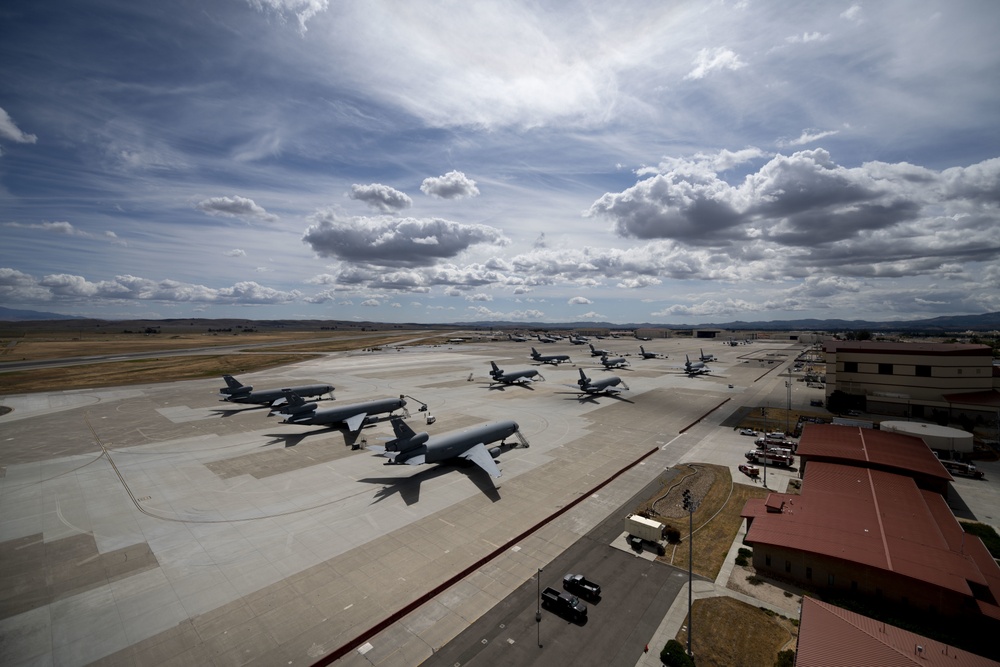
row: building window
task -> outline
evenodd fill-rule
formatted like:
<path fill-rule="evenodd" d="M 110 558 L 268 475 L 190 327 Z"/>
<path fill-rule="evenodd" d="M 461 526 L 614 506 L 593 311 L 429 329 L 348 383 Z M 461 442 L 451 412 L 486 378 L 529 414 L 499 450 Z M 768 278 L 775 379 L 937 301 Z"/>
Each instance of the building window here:
<path fill-rule="evenodd" d="M 790 574 L 791 570 L 791 562 L 787 560 L 786 559 L 785 568 L 785 572 Z"/>
<path fill-rule="evenodd" d="M 833 573 L 829 573 L 828 576 L 828 585 L 830 586 L 834 586 L 835 582 L 835 576 Z"/>
<path fill-rule="evenodd" d="M 893 364 L 879 363 L 878 366 L 878 374 L 887 375 L 893 375 Z"/>
<path fill-rule="evenodd" d="M 813 579 L 812 578 L 812 568 L 810 567 L 806 567 L 806 578 L 809 580 Z"/>
<path fill-rule="evenodd" d="M 958 375 L 962 375 L 963 373 L 963 369 L 960 368 L 956 370 Z"/>
<path fill-rule="evenodd" d="M 851 584 L 851 590 L 855 592 L 857 591 L 858 585 L 856 581 L 852 581 Z"/>
<path fill-rule="evenodd" d="M 858 362 L 846 361 L 844 363 L 844 372 L 853 373 L 858 373 Z"/>
<path fill-rule="evenodd" d="M 919 377 L 932 377 L 931 366 L 923 365 L 917 365 L 915 369 L 915 375 Z"/>
<path fill-rule="evenodd" d="M 768 553 L 765 556 L 765 565 L 769 567 L 771 564 L 771 557 Z"/>

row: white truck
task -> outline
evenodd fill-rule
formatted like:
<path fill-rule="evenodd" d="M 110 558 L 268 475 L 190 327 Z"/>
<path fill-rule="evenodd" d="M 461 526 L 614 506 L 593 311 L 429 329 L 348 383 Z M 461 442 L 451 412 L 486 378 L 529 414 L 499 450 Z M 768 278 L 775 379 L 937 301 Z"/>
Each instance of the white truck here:
<path fill-rule="evenodd" d="M 665 555 L 665 547 L 663 543 L 665 536 L 666 526 L 660 522 L 635 514 L 630 514 L 625 517 L 624 528 L 628 540 L 634 549 L 642 551 L 643 543 L 649 543 L 653 545 L 660 556 Z"/>
<path fill-rule="evenodd" d="M 745 457 L 750 463 L 759 464 L 763 464 L 772 466 L 787 467 L 794 465 L 794 456 L 789 453 L 780 452 L 775 450 L 757 450 L 745 452 Z"/>

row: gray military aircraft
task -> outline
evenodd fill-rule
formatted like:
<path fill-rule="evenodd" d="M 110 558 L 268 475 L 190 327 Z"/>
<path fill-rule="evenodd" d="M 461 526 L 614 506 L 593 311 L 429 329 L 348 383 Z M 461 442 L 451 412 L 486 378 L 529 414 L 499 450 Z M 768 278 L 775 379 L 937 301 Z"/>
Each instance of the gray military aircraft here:
<path fill-rule="evenodd" d="M 570 361 L 570 357 L 564 354 L 546 355 L 541 355 L 533 346 L 532 348 L 531 359 L 537 362 L 557 365 L 563 362 Z"/>
<path fill-rule="evenodd" d="M 619 368 L 624 367 L 629 365 L 628 361 L 622 357 L 610 358 L 606 355 L 602 355 L 601 362 L 605 369 Z"/>
<path fill-rule="evenodd" d="M 583 336 L 577 336 L 571 336 L 569 340 L 572 344 L 577 345 L 583 345 L 589 343 L 589 339 Z"/>
<path fill-rule="evenodd" d="M 600 349 L 596 349 L 593 344 L 589 344 L 592 356 L 605 356 L 611 354 L 611 352 L 606 350 Z"/>
<path fill-rule="evenodd" d="M 536 334 L 536 337 L 540 343 L 556 343 L 556 338 L 546 335 L 544 336 L 540 334 Z"/>
<path fill-rule="evenodd" d="M 588 394 L 595 394 L 604 393 L 610 395 L 618 394 L 622 391 L 614 388 L 620 385 L 626 390 L 630 389 L 618 376 L 612 376 L 599 380 L 595 381 L 585 375 L 583 369 L 579 369 L 580 379 L 577 383 L 581 392 Z"/>
<path fill-rule="evenodd" d="M 495 383 L 510 384 L 520 384 L 532 382 L 536 376 L 543 380 L 538 370 L 531 369 L 506 373 L 496 365 L 495 361 L 490 361 L 492 368 L 490 374 L 492 379 L 491 386 Z"/>
<path fill-rule="evenodd" d="M 686 362 L 683 370 L 690 376 L 695 376 L 701 374 L 711 373 L 711 370 L 706 366 L 705 362 L 701 361 L 692 362 L 687 354 L 686 357 Z"/>
<path fill-rule="evenodd" d="M 516 335 L 508 334 L 508 340 L 515 342 L 527 342 L 528 338 L 524 336 L 520 335 Z"/>
<path fill-rule="evenodd" d="M 437 463 L 460 458 L 473 462 L 495 478 L 501 477 L 501 472 L 494 459 L 502 453 L 519 445 L 506 445 L 505 440 L 519 432 L 519 425 L 513 421 L 502 421 L 480 425 L 431 437 L 426 432 L 416 433 L 399 418 L 393 418 L 392 423 L 396 438 L 382 446 L 368 446 L 368 449 L 389 459 L 385 465 L 399 464 L 416 465 Z M 527 442 L 518 434 L 521 446 L 528 447 Z M 487 449 L 486 445 L 497 441 L 501 444 Z"/>
<path fill-rule="evenodd" d="M 282 404 L 287 400 L 286 393 L 290 392 L 302 397 L 320 396 L 334 391 L 334 386 L 327 384 L 320 384 L 254 391 L 252 385 L 244 385 L 230 375 L 224 375 L 223 377 L 227 385 L 219 390 L 224 397 L 222 400 L 230 402 L 269 405 Z"/>
<path fill-rule="evenodd" d="M 376 415 L 387 413 L 391 416 L 395 410 L 404 409 L 407 403 L 402 397 L 379 399 L 318 410 L 315 402 L 306 402 L 299 396 L 289 392 L 287 405 L 272 413 L 280 412 L 287 415 L 282 423 L 306 425 L 321 425 L 335 427 L 344 423 L 351 432 L 356 432 L 367 422 L 371 422 Z"/>
<path fill-rule="evenodd" d="M 709 362 L 716 361 L 716 357 L 711 354 L 706 355 L 700 347 L 700 355 L 699 360 L 702 362 Z"/>
<path fill-rule="evenodd" d="M 660 355 L 656 353 L 650 352 L 645 351 L 644 346 L 640 345 L 640 352 L 642 359 L 668 358 L 667 355 Z"/>

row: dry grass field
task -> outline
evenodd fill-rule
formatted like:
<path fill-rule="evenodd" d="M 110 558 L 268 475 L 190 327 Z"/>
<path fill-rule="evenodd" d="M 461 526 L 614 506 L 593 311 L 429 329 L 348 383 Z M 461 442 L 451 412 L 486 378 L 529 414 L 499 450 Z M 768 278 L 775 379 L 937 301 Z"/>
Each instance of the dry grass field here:
<path fill-rule="evenodd" d="M 778 616 L 728 597 L 715 597 L 695 601 L 693 606 L 692 649 L 698 667 L 772 667 L 780 650 L 793 649 L 798 629 L 790 619 Z M 685 646 L 687 642 L 687 630 L 684 626 L 675 638 Z"/>
<path fill-rule="evenodd" d="M 304 360 L 316 354 L 395 345 L 414 339 L 414 332 L 377 331 L 359 332 L 280 331 L 261 333 L 220 334 L 206 333 L 176 334 L 138 334 L 56 331 L 37 331 L 0 339 L 0 385 L 5 394 L 142 384 L 193 379 L 257 371 Z M 42 361 L 97 356 L 148 353 L 150 357 L 4 372 L 4 361 Z M 249 346 L 267 344 L 249 354 L 227 351 L 216 354 L 201 352 L 187 356 L 156 357 L 158 352 L 180 350 L 203 350 L 218 347 Z M 420 344 L 441 344 L 447 341 L 448 332 L 418 335 Z"/>

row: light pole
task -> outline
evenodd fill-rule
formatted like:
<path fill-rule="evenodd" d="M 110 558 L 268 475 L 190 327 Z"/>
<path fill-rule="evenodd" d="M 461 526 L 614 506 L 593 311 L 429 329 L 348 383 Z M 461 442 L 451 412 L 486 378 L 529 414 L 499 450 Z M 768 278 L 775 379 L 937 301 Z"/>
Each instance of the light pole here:
<path fill-rule="evenodd" d="M 761 412 L 764 422 L 764 443 L 763 454 L 761 458 L 763 462 L 764 473 L 763 478 L 763 488 L 767 488 L 767 464 L 768 456 L 767 433 L 767 408 L 761 408 Z"/>
<path fill-rule="evenodd" d="M 787 394 L 786 423 L 786 427 L 785 434 L 789 434 L 789 417 L 791 409 L 792 378 L 792 368 L 788 367 L 788 378 L 786 382 Z"/>
<path fill-rule="evenodd" d="M 689 489 L 685 489 L 682 494 L 683 500 L 683 507 L 689 514 L 689 578 L 688 603 L 687 652 L 689 656 L 693 656 L 691 647 L 693 622 L 692 605 L 693 579 L 693 513 L 698 504 L 693 500 Z"/>
<path fill-rule="evenodd" d="M 540 577 L 542 572 L 542 568 L 538 568 L 536 577 L 537 583 L 537 603 L 535 621 L 536 619 L 536 630 L 538 647 L 542 649 L 542 645 L 540 641 L 540 625 L 541 617 L 540 604 L 541 600 L 540 593 Z"/>

